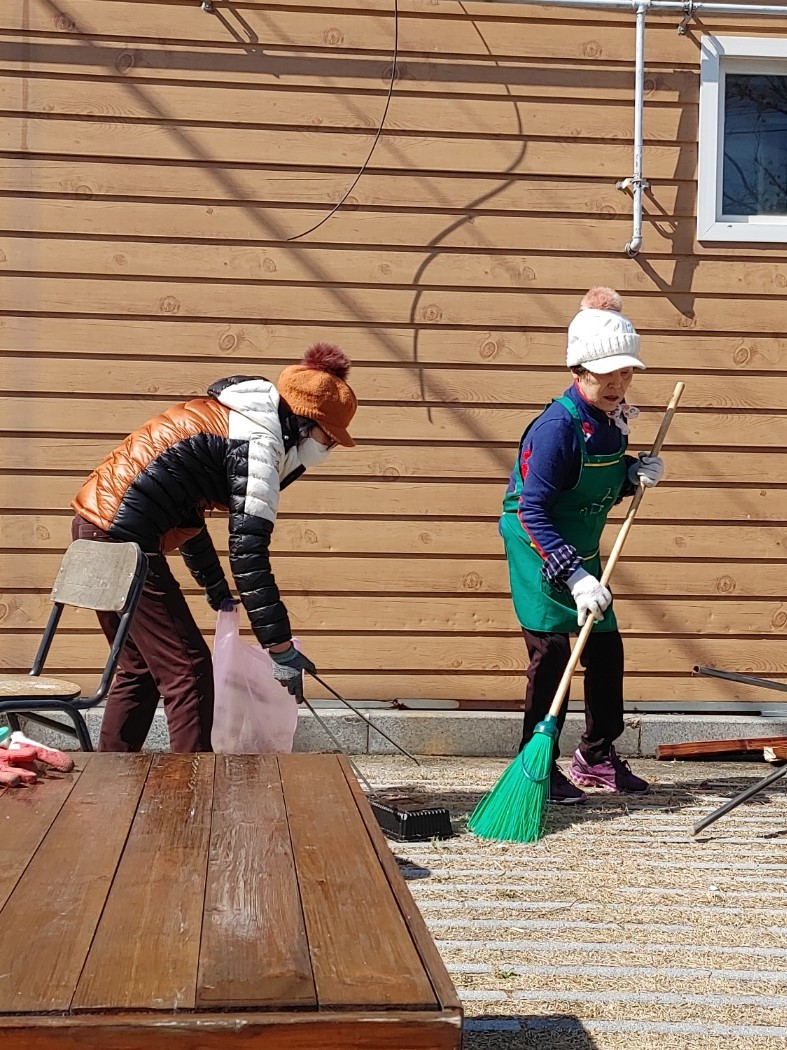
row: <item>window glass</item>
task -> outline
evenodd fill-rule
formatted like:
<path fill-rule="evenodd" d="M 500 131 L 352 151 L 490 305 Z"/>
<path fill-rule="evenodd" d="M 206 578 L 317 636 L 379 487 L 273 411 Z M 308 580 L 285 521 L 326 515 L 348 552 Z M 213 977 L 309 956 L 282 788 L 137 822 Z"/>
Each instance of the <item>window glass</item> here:
<path fill-rule="evenodd" d="M 728 73 L 725 79 L 724 120 L 724 150 L 722 192 L 722 214 L 727 215 L 787 215 L 787 76 Z"/>

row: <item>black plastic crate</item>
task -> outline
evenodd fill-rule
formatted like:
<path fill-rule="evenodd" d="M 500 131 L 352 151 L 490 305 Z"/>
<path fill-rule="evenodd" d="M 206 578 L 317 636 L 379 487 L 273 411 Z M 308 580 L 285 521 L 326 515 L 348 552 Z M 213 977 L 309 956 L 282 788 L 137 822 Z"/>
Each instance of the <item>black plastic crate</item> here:
<path fill-rule="evenodd" d="M 426 807 L 421 803 L 409 798 L 398 797 L 394 798 L 373 798 L 369 800 L 372 809 L 379 824 L 385 835 L 397 841 L 419 841 L 450 838 L 454 834 L 451 824 L 449 811 L 442 807 Z"/>

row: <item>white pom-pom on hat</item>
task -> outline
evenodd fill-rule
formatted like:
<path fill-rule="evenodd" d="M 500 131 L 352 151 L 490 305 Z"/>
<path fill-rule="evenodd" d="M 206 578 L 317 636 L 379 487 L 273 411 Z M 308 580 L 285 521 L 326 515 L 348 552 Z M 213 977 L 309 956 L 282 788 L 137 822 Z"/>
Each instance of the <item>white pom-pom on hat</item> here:
<path fill-rule="evenodd" d="M 588 291 L 581 301 L 580 310 L 569 325 L 566 363 L 569 368 L 584 366 L 588 371 L 600 374 L 606 374 L 625 368 L 646 368 L 640 357 L 640 338 L 630 320 L 622 314 L 622 304 L 620 296 L 614 289 L 604 286 L 595 286 Z"/>

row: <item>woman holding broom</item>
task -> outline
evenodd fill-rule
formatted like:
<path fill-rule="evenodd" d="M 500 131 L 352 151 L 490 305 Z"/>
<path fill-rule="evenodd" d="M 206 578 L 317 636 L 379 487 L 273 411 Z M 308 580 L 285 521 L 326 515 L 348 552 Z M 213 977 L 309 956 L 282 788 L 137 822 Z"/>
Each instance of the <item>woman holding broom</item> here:
<path fill-rule="evenodd" d="M 649 788 L 616 753 L 613 743 L 623 731 L 623 644 L 618 631 L 610 591 L 601 584 L 600 538 L 612 507 L 642 484 L 654 487 L 665 473 L 660 456 L 626 457 L 628 423 L 638 412 L 626 403 L 626 394 L 636 369 L 646 368 L 639 356 L 640 338 L 631 322 L 621 312 L 621 299 L 613 289 L 595 286 L 586 295 L 568 330 L 567 364 L 574 376 L 574 384 L 544 410 L 524 433 L 503 506 L 500 528 L 505 545 L 513 601 L 529 655 L 522 750 L 529 742 L 536 727 L 546 715 L 570 656 L 570 639 L 591 615 L 596 621 L 583 653 L 586 728 L 565 776 L 554 761 L 550 775 L 549 801 L 566 805 L 585 802 L 584 786 L 641 795 Z M 562 729 L 566 707 L 564 703 L 558 725 Z"/>

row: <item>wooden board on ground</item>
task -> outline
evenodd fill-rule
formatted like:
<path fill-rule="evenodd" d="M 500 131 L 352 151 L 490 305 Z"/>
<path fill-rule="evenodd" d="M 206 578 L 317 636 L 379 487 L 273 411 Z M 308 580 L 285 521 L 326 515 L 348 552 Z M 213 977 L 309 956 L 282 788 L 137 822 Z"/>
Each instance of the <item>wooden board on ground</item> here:
<path fill-rule="evenodd" d="M 763 737 L 722 740 L 709 740 L 657 745 L 656 758 L 661 760 L 674 759 L 696 760 L 706 758 L 724 758 L 734 755 L 751 755 L 761 753 L 767 748 L 787 748 L 787 737 Z"/>
<path fill-rule="evenodd" d="M 27 1045 L 46 1050 L 77 1046 L 147 1050 L 163 1039 L 197 1050 L 262 1043 L 270 1050 L 346 1050 L 459 1050 L 462 1009 L 446 971 L 346 759 L 333 755 L 238 756 L 226 755 L 97 755 L 81 756 L 74 774 L 44 779 L 32 788 L 0 792 L 0 818 L 9 865 L 0 865 L 0 892 L 7 869 L 11 891 L 0 898 L 0 966 L 7 979 L 0 983 L 0 1037 L 7 1046 Z"/>

